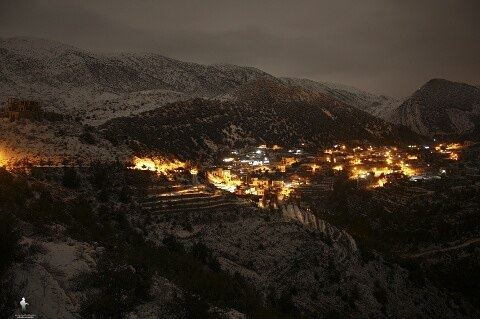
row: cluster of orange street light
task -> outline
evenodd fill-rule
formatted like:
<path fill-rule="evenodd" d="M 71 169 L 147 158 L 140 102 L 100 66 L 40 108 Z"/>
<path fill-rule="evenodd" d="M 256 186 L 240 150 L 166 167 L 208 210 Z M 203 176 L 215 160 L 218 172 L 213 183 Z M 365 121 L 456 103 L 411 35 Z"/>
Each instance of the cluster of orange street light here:
<path fill-rule="evenodd" d="M 135 156 L 132 161 L 134 165 L 129 168 L 136 170 L 143 170 L 155 172 L 159 175 L 163 175 L 172 181 L 176 170 L 189 168 L 189 172 L 193 175 L 197 175 L 199 170 L 195 167 L 190 166 L 187 162 L 184 162 L 177 159 L 169 159 L 161 157 L 137 157 Z"/>
<path fill-rule="evenodd" d="M 337 145 L 324 151 L 324 161 L 331 164 L 332 169 L 338 171 L 347 170 L 349 175 L 350 179 L 371 179 L 370 187 L 382 187 L 388 183 L 387 176 L 391 174 L 396 173 L 409 177 L 421 174 L 424 166 L 419 159 L 419 155 L 417 151 L 421 149 L 430 150 L 430 146 L 419 146 L 413 145 L 405 149 L 400 150 L 396 147 L 376 147 L 370 146 L 365 148 L 358 146 L 351 149 L 345 145 Z M 438 144 L 435 148 L 435 152 L 446 155 L 450 160 L 457 161 L 459 157 L 458 151 L 464 147 L 458 143 L 452 143 L 450 144 Z"/>

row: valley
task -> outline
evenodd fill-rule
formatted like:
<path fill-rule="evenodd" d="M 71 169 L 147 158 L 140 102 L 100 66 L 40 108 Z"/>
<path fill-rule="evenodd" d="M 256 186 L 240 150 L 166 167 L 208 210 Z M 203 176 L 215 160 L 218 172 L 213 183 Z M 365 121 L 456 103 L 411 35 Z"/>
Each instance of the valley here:
<path fill-rule="evenodd" d="M 276 76 L 252 67 L 184 62 L 153 53 L 96 53 L 53 41 L 33 38 L 0 38 L 0 253 L 0 313 L 18 314 L 18 296 L 28 296 L 31 311 L 44 318 L 411 318 L 477 318 L 480 313 L 479 285 L 480 249 L 480 146 L 477 131 L 478 87 L 434 78 L 404 100 L 373 94 L 346 85 Z"/>

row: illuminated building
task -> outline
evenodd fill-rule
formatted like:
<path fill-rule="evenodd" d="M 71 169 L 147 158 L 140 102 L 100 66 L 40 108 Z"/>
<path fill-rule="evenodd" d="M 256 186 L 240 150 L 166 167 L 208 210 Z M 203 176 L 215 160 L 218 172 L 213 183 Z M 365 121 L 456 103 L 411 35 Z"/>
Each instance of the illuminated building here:
<path fill-rule="evenodd" d="M 149 158 L 149 157 L 142 158 L 138 157 L 134 157 L 133 162 L 134 166 L 130 169 L 153 171 L 157 172 L 157 174 L 166 176 L 168 179 L 172 179 L 174 171 L 186 168 L 186 163 L 180 161 L 176 159 L 172 160 L 169 160 L 165 158 L 157 157 L 153 157 Z"/>

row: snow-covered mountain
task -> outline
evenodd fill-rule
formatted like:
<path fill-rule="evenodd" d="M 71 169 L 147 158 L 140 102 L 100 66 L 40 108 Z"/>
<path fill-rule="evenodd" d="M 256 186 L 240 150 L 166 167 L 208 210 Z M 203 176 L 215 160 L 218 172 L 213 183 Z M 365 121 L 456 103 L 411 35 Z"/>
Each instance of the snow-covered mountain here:
<path fill-rule="evenodd" d="M 157 54 L 139 53 L 99 54 L 51 41 L 33 38 L 0 39 L 0 101 L 10 97 L 16 97 L 43 101 L 50 110 L 75 116 L 92 124 L 96 124 L 113 117 L 145 111 L 173 101 L 195 97 L 210 97 L 222 94 L 248 81 L 260 76 L 264 77 L 269 75 L 254 68 L 229 65 L 203 65 L 175 60 Z"/>
<path fill-rule="evenodd" d="M 281 78 L 282 81 L 287 84 L 297 86 L 311 90 L 320 92 L 330 96 L 344 103 L 374 115 L 383 119 L 388 119 L 393 111 L 401 104 L 401 100 L 381 95 L 377 95 L 360 90 L 356 88 L 340 84 L 325 82 L 318 82 L 307 79 L 287 78 Z"/>
<path fill-rule="evenodd" d="M 209 98 L 224 94 L 244 83 L 260 77 L 275 78 L 259 69 L 230 65 L 204 65 L 175 60 L 157 54 L 145 53 L 129 53 L 107 54 L 92 52 L 49 40 L 22 37 L 16 38 L 0 39 L 0 101 L 10 97 L 27 98 L 44 101 L 50 110 L 75 116 L 91 124 L 99 124 L 111 118 L 130 115 L 153 109 L 168 103 L 195 97 Z M 389 118 L 390 112 L 401 102 L 392 98 L 371 94 L 352 87 L 324 82 L 317 82 L 306 79 L 278 78 L 285 84 L 323 93 L 354 107 L 384 119 Z"/>
<path fill-rule="evenodd" d="M 460 136 L 470 138 L 478 138 L 480 134 L 480 89 L 467 84 L 454 82 L 442 79 L 432 79 L 421 87 L 409 98 L 398 107 L 392 113 L 388 119 L 394 123 L 401 124 L 409 127 L 413 130 L 422 135 L 435 136 Z"/>

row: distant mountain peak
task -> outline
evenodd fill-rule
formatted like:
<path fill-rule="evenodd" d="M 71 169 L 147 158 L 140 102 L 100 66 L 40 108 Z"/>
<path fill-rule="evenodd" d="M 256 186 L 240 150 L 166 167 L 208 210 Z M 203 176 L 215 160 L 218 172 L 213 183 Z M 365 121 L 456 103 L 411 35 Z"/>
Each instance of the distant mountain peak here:
<path fill-rule="evenodd" d="M 392 122 L 405 125 L 420 134 L 431 136 L 453 136 L 471 138 L 478 138 L 480 127 L 478 127 L 478 119 L 480 116 L 480 89 L 474 86 L 468 84 L 441 79 L 432 79 L 427 82 L 415 92 L 395 110 L 390 118 Z"/>
<path fill-rule="evenodd" d="M 419 91 L 421 90 L 425 91 L 426 90 L 437 90 L 448 89 L 450 93 L 453 90 L 451 89 L 468 90 L 475 89 L 477 88 L 473 86 L 465 83 L 452 81 L 446 79 L 438 78 L 433 78 L 428 81 L 423 85 L 420 87 Z"/>

